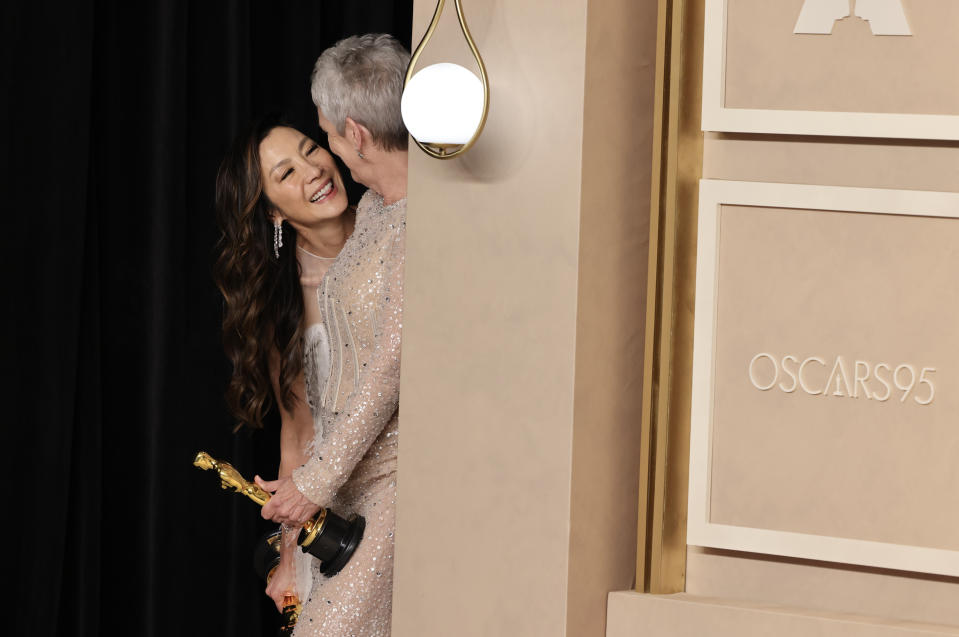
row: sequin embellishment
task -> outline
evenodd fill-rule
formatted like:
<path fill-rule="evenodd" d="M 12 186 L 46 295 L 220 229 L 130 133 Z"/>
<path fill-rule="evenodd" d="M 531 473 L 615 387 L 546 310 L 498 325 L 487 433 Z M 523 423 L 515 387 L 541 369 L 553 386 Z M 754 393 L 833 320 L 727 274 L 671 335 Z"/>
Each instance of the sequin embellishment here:
<path fill-rule="evenodd" d="M 314 566 L 313 590 L 300 616 L 294 635 L 300 637 L 386 637 L 390 634 L 396 458 L 398 439 L 398 404 L 406 200 L 386 206 L 379 195 L 368 190 L 358 206 L 355 230 L 327 274 L 316 296 L 329 339 L 330 372 L 327 378 L 307 375 L 307 391 L 321 437 L 314 438 L 311 461 L 293 472 L 294 483 L 310 500 L 346 515 L 355 513 L 365 516 L 367 525 L 362 543 L 345 569 L 329 580 Z M 306 364 L 306 372 L 317 367 Z"/>

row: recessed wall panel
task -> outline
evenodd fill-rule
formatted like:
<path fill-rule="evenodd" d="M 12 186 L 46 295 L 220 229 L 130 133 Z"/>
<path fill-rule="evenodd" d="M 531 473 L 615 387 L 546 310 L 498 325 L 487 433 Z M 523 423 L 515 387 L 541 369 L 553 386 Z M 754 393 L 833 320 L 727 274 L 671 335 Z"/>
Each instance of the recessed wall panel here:
<path fill-rule="evenodd" d="M 690 544 L 959 575 L 959 508 L 952 505 L 959 487 L 959 375 L 959 286 L 952 285 L 959 265 L 959 195 L 910 191 L 704 181 L 701 193 L 699 261 L 697 288 L 693 431 L 690 482 Z"/>
<path fill-rule="evenodd" d="M 956 42 L 959 35 L 959 2 L 946 0 L 706 0 L 703 130 L 932 139 L 959 139 L 959 83 L 955 78 Z"/>

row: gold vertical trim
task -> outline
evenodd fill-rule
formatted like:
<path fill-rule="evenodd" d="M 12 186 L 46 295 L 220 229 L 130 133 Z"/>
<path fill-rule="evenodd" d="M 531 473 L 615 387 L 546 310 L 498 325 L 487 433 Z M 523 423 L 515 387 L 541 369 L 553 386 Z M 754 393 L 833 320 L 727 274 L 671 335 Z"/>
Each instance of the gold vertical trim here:
<path fill-rule="evenodd" d="M 656 87 L 654 101 L 652 176 L 651 180 L 646 322 L 644 339 L 647 346 L 645 350 L 643 376 L 642 421 L 637 538 L 637 556 L 635 589 L 640 592 L 648 591 L 650 551 L 648 518 L 652 509 L 650 479 L 651 471 L 655 464 L 652 448 L 651 428 L 655 419 L 652 411 L 655 405 L 653 401 L 654 387 L 657 383 L 653 373 L 654 367 L 658 367 L 658 349 L 652 346 L 657 338 L 659 321 L 655 320 L 660 296 L 659 248 L 662 241 L 660 236 L 662 176 L 664 161 L 664 147 L 665 98 L 666 68 L 669 57 L 668 17 L 672 10 L 672 0 L 659 0 L 657 18 L 657 50 L 655 76 Z"/>
<path fill-rule="evenodd" d="M 692 327 L 695 272 L 697 185 L 702 169 L 702 133 L 700 129 L 704 0 L 659 0 L 657 34 L 656 100 L 654 118 L 649 264 L 644 382 L 636 591 L 654 593 L 682 592 L 685 587 L 685 548 L 692 349 Z"/>

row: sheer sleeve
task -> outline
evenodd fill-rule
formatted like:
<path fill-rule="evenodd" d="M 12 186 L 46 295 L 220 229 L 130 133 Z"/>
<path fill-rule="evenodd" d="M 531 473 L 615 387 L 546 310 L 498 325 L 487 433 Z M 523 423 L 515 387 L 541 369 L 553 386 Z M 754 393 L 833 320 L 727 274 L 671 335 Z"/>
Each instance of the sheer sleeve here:
<path fill-rule="evenodd" d="M 317 444 L 309 461 L 291 474 L 296 487 L 311 501 L 321 506 L 329 506 L 338 489 L 342 486 L 396 412 L 398 407 L 401 348 L 403 281 L 405 254 L 405 221 L 400 221 L 389 230 L 390 247 L 384 250 L 382 269 L 383 285 L 382 292 L 375 303 L 377 323 L 373 335 L 372 352 L 368 363 L 362 370 L 358 384 L 335 418 L 324 429 L 322 440 Z"/>

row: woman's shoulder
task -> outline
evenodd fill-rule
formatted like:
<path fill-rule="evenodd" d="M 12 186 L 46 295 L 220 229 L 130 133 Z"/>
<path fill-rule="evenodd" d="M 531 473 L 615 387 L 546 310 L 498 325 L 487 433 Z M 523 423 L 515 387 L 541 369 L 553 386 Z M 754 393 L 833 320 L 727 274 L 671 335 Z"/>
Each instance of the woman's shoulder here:
<path fill-rule="evenodd" d="M 362 227 L 364 237 L 371 237 L 389 235 L 402 235 L 405 230 L 406 214 L 406 199 L 399 200 L 388 205 L 383 202 L 382 196 L 372 190 L 368 190 L 359 203 L 357 214 L 357 228 Z"/>
<path fill-rule="evenodd" d="M 361 198 L 357 206 L 357 217 L 362 216 L 382 214 L 388 214 L 392 216 L 400 215 L 405 217 L 406 205 L 406 197 L 388 204 L 385 201 L 382 195 L 371 189 L 368 189 Z"/>
<path fill-rule="evenodd" d="M 377 193 L 371 189 L 367 189 L 361 197 L 357 205 L 357 213 L 360 214 L 372 210 L 378 205 L 382 203 L 382 197 Z"/>

